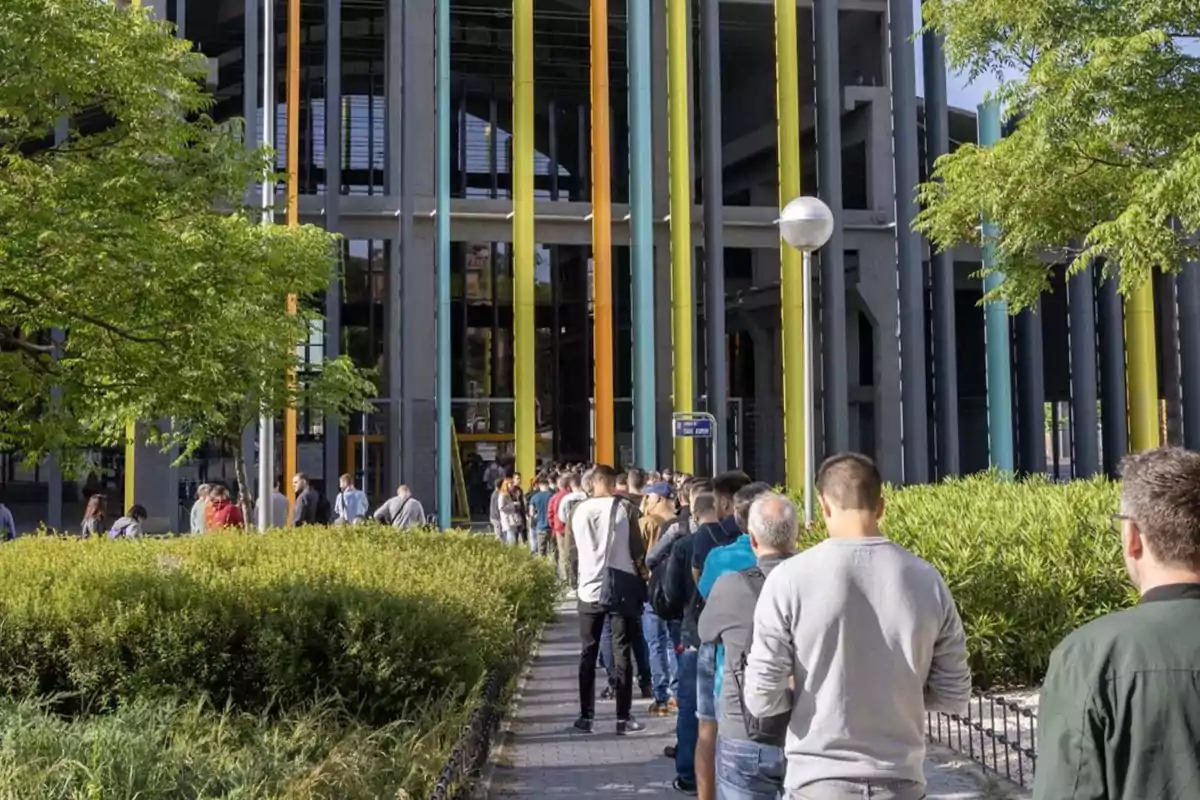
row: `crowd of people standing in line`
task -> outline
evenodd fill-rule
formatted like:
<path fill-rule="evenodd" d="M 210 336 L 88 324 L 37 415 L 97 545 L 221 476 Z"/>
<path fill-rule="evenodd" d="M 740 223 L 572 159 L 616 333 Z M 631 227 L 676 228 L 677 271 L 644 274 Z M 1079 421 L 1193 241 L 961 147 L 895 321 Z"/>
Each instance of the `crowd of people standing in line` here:
<path fill-rule="evenodd" d="M 738 471 L 709 480 L 634 470 L 620 474 L 605 465 L 553 467 L 537 477 L 527 500 L 516 474 L 495 481 L 491 520 L 496 536 L 556 560 L 563 581 L 575 595 L 580 629 L 579 714 L 573 727 L 584 734 L 596 730 L 596 668 L 609 674 L 600 698 L 615 700 L 615 732 L 622 736 L 646 729 L 632 714 L 634 679 L 653 716 L 678 714 L 674 744 L 663 754 L 675 761 L 674 788 L 682 794 L 725 800 L 918 800 L 925 797 L 926 713 L 966 714 L 972 688 L 965 632 L 950 590 L 935 567 L 887 538 L 880 526 L 885 511 L 882 478 L 870 458 L 842 453 L 822 463 L 815 482 L 827 539 L 798 554 L 800 519 L 794 503 Z M 1128 573 L 1141 597 L 1140 605 L 1091 622 L 1068 636 L 1052 654 L 1041 703 L 1035 800 L 1181 798 L 1200 797 L 1200 632 L 1193 623 L 1200 608 L 1200 454 L 1166 448 L 1129 457 L 1123 468 L 1121 512 L 1114 516 Z"/>

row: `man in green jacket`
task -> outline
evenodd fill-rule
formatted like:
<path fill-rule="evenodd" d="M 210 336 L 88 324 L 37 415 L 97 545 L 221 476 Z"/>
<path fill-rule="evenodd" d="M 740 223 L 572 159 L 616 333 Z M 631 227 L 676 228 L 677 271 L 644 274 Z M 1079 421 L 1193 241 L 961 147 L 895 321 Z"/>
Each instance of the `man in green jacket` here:
<path fill-rule="evenodd" d="M 1034 800 L 1162 800 L 1200 797 L 1200 482 L 1200 454 L 1165 447 L 1128 457 L 1123 466 L 1121 513 L 1114 517 L 1121 530 L 1121 545 L 1129 575 L 1141 598 L 1136 607 L 1102 617 L 1071 633 L 1052 654 L 1040 704 L 1039 748 Z"/>

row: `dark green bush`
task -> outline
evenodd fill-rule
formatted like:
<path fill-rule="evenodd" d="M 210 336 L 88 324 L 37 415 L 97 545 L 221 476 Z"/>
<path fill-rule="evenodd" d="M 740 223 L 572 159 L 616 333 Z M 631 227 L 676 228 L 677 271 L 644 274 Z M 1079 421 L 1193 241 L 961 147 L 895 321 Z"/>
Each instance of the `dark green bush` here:
<path fill-rule="evenodd" d="M 887 490 L 884 528 L 889 537 L 932 563 L 943 574 L 957 602 L 967 632 L 975 683 L 981 687 L 1037 685 L 1043 679 L 1051 650 L 1068 633 L 1093 618 L 1131 604 L 1135 599 L 1122 562 L 1119 536 L 1110 518 L 1119 506 L 1119 485 L 1104 479 L 1057 484 L 1041 478 L 1012 482 L 993 475 L 980 475 L 933 485 Z M 819 529 L 806 537 L 809 545 L 825 535 Z"/>
<path fill-rule="evenodd" d="M 283 711 L 333 697 L 365 722 L 389 723 L 413 703 L 448 694 L 464 698 L 489 667 L 512 655 L 515 629 L 538 624 L 549 615 L 556 587 L 551 569 L 524 552 L 464 534 L 398 534 L 390 529 L 358 528 L 304 529 L 258 535 L 233 533 L 163 541 L 123 542 L 26 538 L 0 548 L 0 694 L 16 698 L 66 696 L 65 711 L 101 711 L 138 698 L 209 698 L 214 704 L 248 712 Z"/>

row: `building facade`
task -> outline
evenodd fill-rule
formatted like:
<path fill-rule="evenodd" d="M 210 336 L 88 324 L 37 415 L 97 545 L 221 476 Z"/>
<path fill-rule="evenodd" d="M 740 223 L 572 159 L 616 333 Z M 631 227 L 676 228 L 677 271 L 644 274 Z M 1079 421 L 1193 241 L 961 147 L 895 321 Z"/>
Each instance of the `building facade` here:
<path fill-rule="evenodd" d="M 298 182 L 300 219 L 342 236 L 342 280 L 325 297 L 326 326 L 305 346 L 309 361 L 344 353 L 377 376 L 376 412 L 342 423 L 299 412 L 297 464 L 333 492 L 340 472 L 353 472 L 374 501 L 402 482 L 448 518 L 448 465 L 461 463 L 468 505 L 478 514 L 486 503 L 480 465 L 516 449 L 519 464 L 593 458 L 612 397 L 610 457 L 617 462 L 677 466 L 705 473 L 711 452 L 702 444 L 689 453 L 672 434 L 673 410 L 712 410 L 722 431 L 720 461 L 772 482 L 789 479 L 785 449 L 785 308 L 792 308 L 777 225 L 781 194 L 777 13 L 784 0 L 613 0 L 607 11 L 608 137 L 597 137 L 589 0 L 450 0 L 448 29 L 438 31 L 438 0 L 300 0 Z M 838 226 L 812 277 L 815 407 L 809 444 L 818 456 L 845 448 L 871 454 L 890 482 L 920 482 L 989 466 L 987 349 L 977 250 L 935 255 L 911 229 L 914 190 L 936 155 L 977 138 L 975 113 L 947 108 L 941 52 L 934 41 L 911 43 L 911 3 L 874 0 L 799 0 L 795 25 L 797 142 L 783 167 L 798 161 L 798 192 L 830 199 Z M 1086 475 L 1108 467 L 1127 449 L 1121 304 L 1112 286 L 1087 273 L 1045 298 L 1041 310 L 1003 323 L 1014 379 L 1012 430 L 1018 469 Z M 287 0 L 272 3 L 273 37 L 264 37 L 262 0 L 166 1 L 160 11 L 210 59 L 216 119 L 245 118 L 252 147 L 271 113 L 281 172 L 287 159 Z M 173 511 L 178 485 L 212 478 L 218 452 L 177 472 L 163 469 L 167 457 L 140 447 L 136 470 L 154 484 L 137 498 Z M 1180 397 L 1176 327 L 1161 323 L 1160 398 Z M 609 173 L 611 265 L 596 250 L 596 170 Z M 1164 279 L 1156 290 L 1161 313 L 1173 320 L 1176 282 Z M 448 371 L 450 435 L 439 421 L 439 374 Z M 437 42 L 448 41 L 449 80 L 439 88 Z M 438 186 L 439 135 L 448 136 L 446 187 Z M 684 403 L 675 396 L 681 369 L 697 376 Z M 914 66 L 924 62 L 926 100 L 918 100 Z M 274 41 L 272 75 L 263 75 L 263 45 Z M 641 35 L 649 37 L 648 71 L 637 55 Z M 637 436 L 636 419 L 654 420 L 652 435 Z M 531 68 L 532 92 L 513 76 Z M 449 238 L 448 259 L 439 256 L 439 233 Z M 639 80 L 648 81 L 648 104 L 640 106 Z M 263 111 L 265 81 L 276 99 Z M 437 284 L 448 266 L 448 298 Z M 532 244 L 520 231 L 532 218 Z M 1096 408 L 1105 421 L 1102 450 Z M 639 241 L 638 219 L 651 223 Z M 595 292 L 611 281 L 611 298 Z"/>

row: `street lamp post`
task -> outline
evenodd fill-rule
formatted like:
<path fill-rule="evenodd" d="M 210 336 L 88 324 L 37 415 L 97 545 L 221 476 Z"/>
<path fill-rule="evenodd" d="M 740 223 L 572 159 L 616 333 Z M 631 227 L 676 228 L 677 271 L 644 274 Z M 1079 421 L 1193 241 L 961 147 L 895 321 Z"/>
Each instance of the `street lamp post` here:
<path fill-rule="evenodd" d="M 812 339 L 812 308 L 811 299 L 812 253 L 827 243 L 832 233 L 834 224 L 832 212 L 827 205 L 818 198 L 802 196 L 791 200 L 783 209 L 778 222 L 781 236 L 788 245 L 802 253 L 802 279 L 803 291 L 802 322 L 804 342 L 803 365 L 804 445 L 804 514 L 806 527 L 811 525 L 813 518 L 812 497 L 814 485 Z"/>

